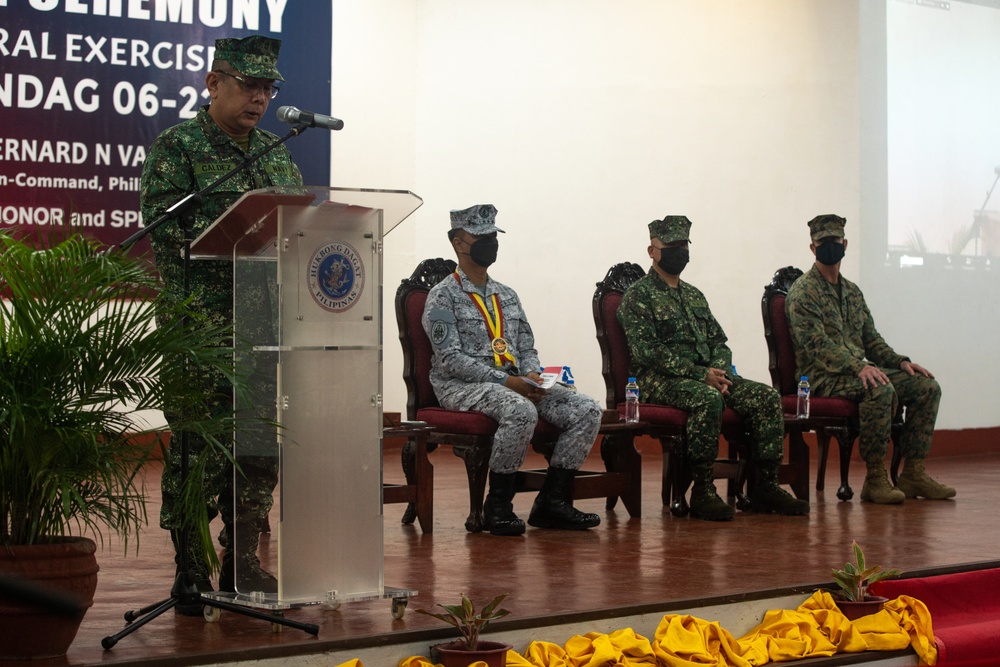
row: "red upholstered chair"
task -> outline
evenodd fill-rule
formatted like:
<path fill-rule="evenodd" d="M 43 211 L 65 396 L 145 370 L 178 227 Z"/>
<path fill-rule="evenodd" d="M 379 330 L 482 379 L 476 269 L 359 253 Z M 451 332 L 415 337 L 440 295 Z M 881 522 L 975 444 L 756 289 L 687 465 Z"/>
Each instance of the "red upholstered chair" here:
<path fill-rule="evenodd" d="M 841 483 L 837 493 L 838 498 L 845 501 L 853 498 L 853 491 L 849 484 L 849 469 L 852 450 L 859 433 L 858 406 L 856 402 L 842 398 L 810 396 L 810 417 L 806 420 L 795 420 L 798 381 L 793 344 L 788 324 L 785 307 L 787 291 L 803 271 L 791 266 L 776 271 L 770 284 L 765 286 L 762 301 L 762 312 L 765 337 L 769 353 L 769 369 L 773 387 L 781 393 L 786 420 L 786 430 L 790 433 L 792 455 L 802 457 L 808 462 L 808 448 L 801 436 L 804 431 L 815 431 L 820 456 L 816 483 L 816 490 L 823 490 L 826 466 L 831 436 L 837 439 L 840 451 L 840 469 Z M 895 484 L 901 452 L 898 442 L 901 415 L 897 415 L 892 429 L 894 446 L 891 469 L 892 479 Z"/>
<path fill-rule="evenodd" d="M 630 370 L 631 358 L 626 335 L 617 318 L 617 310 L 626 289 L 647 273 L 636 263 L 621 263 L 612 266 L 602 281 L 597 284 L 592 303 L 597 335 L 602 355 L 602 373 L 605 379 L 607 407 L 624 415 L 624 390 Z M 639 413 L 644 433 L 659 440 L 663 451 L 663 463 L 661 501 L 676 517 L 688 514 L 689 507 L 685 496 L 691 481 L 690 471 L 685 461 L 685 430 L 688 414 L 684 411 L 673 407 L 644 403 L 640 403 Z M 745 430 L 742 420 L 736 412 L 727 408 L 723 415 L 723 434 L 730 446 L 730 459 L 716 461 L 715 468 L 716 478 L 729 478 L 729 495 L 737 497 L 737 507 L 748 510 L 749 502 L 743 490 L 751 472 L 743 459 L 733 458 L 733 451 L 744 449 Z M 609 497 L 609 506 L 613 506 L 614 499 Z"/>
<path fill-rule="evenodd" d="M 470 512 L 464 526 L 472 533 L 484 529 L 483 504 L 488 477 L 488 466 L 493 440 L 498 424 L 491 418 L 479 412 L 444 409 L 439 405 L 430 382 L 432 347 L 422 325 L 422 316 L 429 290 L 456 269 L 455 261 L 438 258 L 421 261 L 409 279 L 403 280 L 396 293 L 395 304 L 399 335 L 403 350 L 404 378 L 407 389 L 407 420 L 427 423 L 433 430 L 428 437 L 429 450 L 440 444 L 452 446 L 454 453 L 464 460 L 469 483 Z M 593 498 L 619 494 L 628 499 L 626 506 L 632 516 L 639 516 L 641 467 L 630 438 L 615 459 L 619 464 L 614 472 L 578 471 L 574 481 L 574 499 Z M 533 447 L 548 458 L 560 433 L 559 428 L 539 419 L 532 442 Z M 518 472 L 517 491 L 540 490 L 545 476 L 545 470 L 523 470 Z M 404 460 L 404 472 L 414 467 Z M 628 455 L 630 447 L 635 456 Z"/>

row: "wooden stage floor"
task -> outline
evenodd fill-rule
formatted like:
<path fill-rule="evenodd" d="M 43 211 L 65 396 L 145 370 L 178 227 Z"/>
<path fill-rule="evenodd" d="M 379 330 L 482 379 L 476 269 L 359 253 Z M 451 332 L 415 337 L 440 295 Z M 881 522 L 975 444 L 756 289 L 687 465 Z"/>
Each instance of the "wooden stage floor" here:
<path fill-rule="evenodd" d="M 737 513 L 734 521 L 722 524 L 673 517 L 659 504 L 661 455 L 644 447 L 643 517 L 632 520 L 621 506 L 605 512 L 603 500 L 578 501 L 578 507 L 601 514 L 602 526 L 585 532 L 542 531 L 530 528 L 524 537 L 508 538 L 466 533 L 467 489 L 462 462 L 444 447 L 430 454 L 435 468 L 435 520 L 432 534 L 399 523 L 404 505 L 385 505 L 384 581 L 388 587 L 418 589 L 403 619 L 393 620 L 388 599 L 344 604 L 335 611 L 318 606 L 289 610 L 288 617 L 321 626 L 316 639 L 290 627 L 273 634 L 268 623 L 224 611 L 216 624 L 168 612 L 125 638 L 112 650 L 102 650 L 101 639 L 123 628 L 123 614 L 168 596 L 173 576 L 172 550 L 168 534 L 154 525 L 159 509 L 159 463 L 148 468 L 149 514 L 155 521 L 141 536 L 139 552 L 124 553 L 120 544 L 105 544 L 98 554 L 101 570 L 96 598 L 66 659 L 9 665 L 188 665 L 317 654 L 376 637 L 384 644 L 442 627 L 439 622 L 411 610 L 455 601 L 461 591 L 480 601 L 505 591 L 511 616 L 490 626 L 494 629 L 526 627 L 553 616 L 580 620 L 580 632 L 588 632 L 587 619 L 609 615 L 609 610 L 679 608 L 679 604 L 800 587 L 806 590 L 831 581 L 830 569 L 847 561 L 852 538 L 864 546 L 868 561 L 912 571 L 1000 560 L 1000 453 L 931 458 L 927 466 L 933 475 L 959 489 L 955 501 L 908 501 L 900 506 L 876 506 L 858 501 L 864 468 L 859 462 L 852 465 L 853 502 L 836 500 L 836 462 L 828 469 L 826 490 L 812 493 L 812 513 L 807 517 L 783 517 Z M 389 451 L 385 459 L 386 480 L 402 479 L 397 451 Z M 526 518 L 533 497 L 523 493 L 516 498 L 515 511 Z M 600 469 L 600 461 L 593 453 L 586 467 Z"/>

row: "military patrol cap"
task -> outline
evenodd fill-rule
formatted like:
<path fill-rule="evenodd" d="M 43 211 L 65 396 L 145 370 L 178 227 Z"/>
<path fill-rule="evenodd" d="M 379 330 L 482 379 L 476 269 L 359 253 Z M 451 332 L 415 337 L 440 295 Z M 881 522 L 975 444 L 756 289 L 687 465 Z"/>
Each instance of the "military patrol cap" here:
<path fill-rule="evenodd" d="M 479 236 L 490 234 L 497 232 L 506 233 L 495 225 L 495 220 L 498 210 L 491 204 L 482 204 L 459 210 L 450 211 L 451 229 L 463 229 L 472 235 Z"/>
<path fill-rule="evenodd" d="M 650 239 L 657 238 L 664 243 L 671 243 L 677 241 L 690 241 L 689 236 L 690 228 L 692 223 L 684 216 L 675 215 L 666 216 L 661 220 L 655 220 L 649 224 Z"/>
<path fill-rule="evenodd" d="M 276 66 L 281 44 L 281 40 L 255 35 L 240 39 L 231 38 L 217 39 L 215 43 L 215 58 L 228 62 L 232 67 L 245 76 L 261 79 L 269 79 L 284 81 Z"/>
<path fill-rule="evenodd" d="M 823 214 L 816 217 L 809 221 L 808 225 L 810 229 L 811 239 L 814 241 L 829 237 L 843 238 L 846 219 L 834 214 Z"/>

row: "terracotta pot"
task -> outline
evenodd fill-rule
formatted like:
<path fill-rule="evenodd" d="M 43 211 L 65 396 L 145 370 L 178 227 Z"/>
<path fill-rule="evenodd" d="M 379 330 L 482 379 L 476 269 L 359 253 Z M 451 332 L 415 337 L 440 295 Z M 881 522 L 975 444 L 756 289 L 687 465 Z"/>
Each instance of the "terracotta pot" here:
<path fill-rule="evenodd" d="M 845 617 L 852 621 L 867 615 L 874 614 L 882 610 L 884 603 L 889 600 L 885 597 L 870 595 L 866 595 L 864 601 L 852 601 L 835 598 L 836 604 Z"/>
<path fill-rule="evenodd" d="M 490 667 L 505 667 L 507 651 L 512 650 L 512 645 L 500 642 L 494 642 L 480 640 L 476 651 L 469 651 L 464 648 L 461 642 L 454 642 L 434 647 L 440 657 L 440 663 L 445 667 L 466 667 L 477 661 L 481 661 Z"/>
<path fill-rule="evenodd" d="M 49 544 L 26 546 L 0 547 L 0 576 L 3 582 L 11 582 L 0 593 L 0 659 L 46 658 L 64 656 L 76 635 L 86 610 L 92 605 L 97 583 L 96 545 L 90 538 L 58 538 Z M 76 611 L 58 613 L 44 598 L 45 591 L 53 591 L 78 602 Z M 17 586 L 22 580 L 27 586 Z"/>

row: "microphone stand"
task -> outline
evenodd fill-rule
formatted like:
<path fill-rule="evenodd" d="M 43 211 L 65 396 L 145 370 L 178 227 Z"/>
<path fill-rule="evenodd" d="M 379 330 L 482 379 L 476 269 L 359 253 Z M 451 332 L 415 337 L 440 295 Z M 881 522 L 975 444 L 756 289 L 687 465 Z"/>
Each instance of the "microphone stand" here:
<path fill-rule="evenodd" d="M 979 215 L 975 216 L 970 232 L 970 236 L 975 239 L 975 255 L 979 256 L 979 251 L 980 229 L 981 225 L 980 220 L 981 216 L 985 211 L 987 205 L 997 184 L 1000 179 L 1000 168 L 995 169 L 996 177 L 986 194 L 986 198 L 979 209 Z"/>
<path fill-rule="evenodd" d="M 207 607 L 222 609 L 302 630 L 314 636 L 318 636 L 318 624 L 302 623 L 287 619 L 279 615 L 265 613 L 252 608 L 204 596 L 195 586 L 196 576 L 190 563 L 189 530 L 180 530 L 177 547 L 180 566 L 168 598 L 136 610 L 129 610 L 123 615 L 127 624 L 123 630 L 102 639 L 102 647 L 109 651 L 121 639 L 175 606 L 203 605 L 206 619 L 210 617 Z M 239 173 L 245 170 L 287 140 L 304 132 L 307 126 L 300 123 L 284 136 L 255 154 L 247 156 L 240 164 L 199 191 L 184 197 L 169 208 L 158 218 L 121 243 L 118 247 L 124 251 L 168 221 L 177 221 L 183 232 L 182 286 L 184 299 L 190 296 L 190 268 L 194 213 L 206 196 Z M 181 489 L 185 486 L 189 473 L 190 439 L 188 430 L 182 430 L 180 434 L 181 456 Z M 190 360 L 185 360 L 185 368 L 189 367 Z"/>

